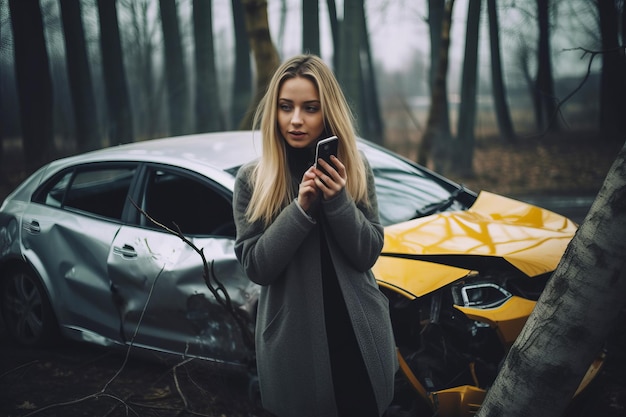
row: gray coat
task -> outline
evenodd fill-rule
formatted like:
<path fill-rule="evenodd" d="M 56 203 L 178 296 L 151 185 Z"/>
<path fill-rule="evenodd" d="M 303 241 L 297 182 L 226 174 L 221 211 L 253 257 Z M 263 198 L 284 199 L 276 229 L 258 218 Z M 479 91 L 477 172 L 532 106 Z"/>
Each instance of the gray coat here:
<path fill-rule="evenodd" d="M 237 230 L 235 252 L 249 278 L 262 286 L 259 302 L 256 329 L 257 364 L 263 405 L 269 411 L 281 417 L 316 417 L 337 415 L 326 335 L 321 274 L 319 225 L 306 216 L 294 200 L 283 210 L 269 227 L 265 228 L 261 222 L 249 223 L 244 216 L 251 196 L 250 175 L 254 167 L 252 163 L 241 168 L 236 181 L 234 199 L 234 213 Z M 383 229 L 379 220 L 372 170 L 366 162 L 370 207 L 357 206 L 345 190 L 330 200 L 321 202 L 330 229 L 327 238 L 330 253 L 337 277 L 370 378 L 381 415 L 392 400 L 397 360 L 389 313 L 388 300 L 380 291 L 370 270 L 383 247 Z M 295 197 L 300 178 L 293 178 L 293 191 Z"/>

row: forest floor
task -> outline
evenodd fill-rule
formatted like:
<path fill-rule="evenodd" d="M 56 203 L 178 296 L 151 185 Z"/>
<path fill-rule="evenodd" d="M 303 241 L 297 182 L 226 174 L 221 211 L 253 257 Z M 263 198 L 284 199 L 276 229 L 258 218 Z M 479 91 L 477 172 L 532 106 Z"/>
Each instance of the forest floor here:
<path fill-rule="evenodd" d="M 0 325 L 0 416 L 13 417 L 30 415 L 45 416 L 166 416 L 265 417 L 269 415 L 248 399 L 246 375 L 234 375 L 202 366 L 196 361 L 175 365 L 132 357 L 126 364 L 123 354 L 88 345 L 66 342 L 56 349 L 42 350 L 18 349 L 10 343 Z M 475 175 L 471 178 L 453 178 L 475 191 L 486 190 L 514 197 L 538 195 L 596 195 L 622 144 L 606 143 L 591 133 L 568 133 L 537 139 L 521 139 L 515 144 L 504 143 L 494 138 L 479 139 L 476 144 L 474 160 Z M 596 380 L 564 417 L 626 416 L 626 330 L 623 316 L 610 338 L 607 362 Z M 6 154 L 0 170 L 0 202 L 21 178 L 6 161 L 11 159 Z"/>

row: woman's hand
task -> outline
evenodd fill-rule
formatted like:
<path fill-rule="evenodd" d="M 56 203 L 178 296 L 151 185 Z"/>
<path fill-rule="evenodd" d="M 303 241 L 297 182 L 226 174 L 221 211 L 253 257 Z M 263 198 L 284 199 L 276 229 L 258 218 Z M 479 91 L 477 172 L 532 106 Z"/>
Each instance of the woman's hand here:
<path fill-rule="evenodd" d="M 331 158 L 332 165 L 321 159 L 317 161 L 319 167 L 324 169 L 326 173 L 317 168 L 313 168 L 315 176 L 314 179 L 315 184 L 322 193 L 325 200 L 330 199 L 341 191 L 345 186 L 347 177 L 345 167 L 339 159 L 333 154 Z"/>
<path fill-rule="evenodd" d="M 316 173 L 314 171 L 314 167 L 312 166 L 303 174 L 302 180 L 299 186 L 298 197 L 298 203 L 303 210 L 308 213 L 311 207 L 317 198 L 318 198 L 319 192 L 318 186 L 317 186 L 315 181 L 316 177 Z"/>

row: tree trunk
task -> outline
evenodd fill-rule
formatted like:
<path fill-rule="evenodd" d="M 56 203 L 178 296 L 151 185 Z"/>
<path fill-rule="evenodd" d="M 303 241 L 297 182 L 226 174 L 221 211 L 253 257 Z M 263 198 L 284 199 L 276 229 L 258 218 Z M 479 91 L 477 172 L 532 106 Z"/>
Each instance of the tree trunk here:
<path fill-rule="evenodd" d="M 161 19 L 162 25 L 165 56 L 166 83 L 168 94 L 168 105 L 170 129 L 170 134 L 176 136 L 185 134 L 190 132 L 188 118 L 189 113 L 188 108 L 188 86 L 182 50 L 176 4 L 176 0 L 159 0 Z"/>
<path fill-rule="evenodd" d="M 100 44 L 101 48 L 103 72 L 106 91 L 108 118 L 108 133 L 110 144 L 127 143 L 134 140 L 133 130 L 132 110 L 130 103 L 122 54 L 117 14 L 116 0 L 97 0 L 100 26 Z"/>
<path fill-rule="evenodd" d="M 549 16 L 550 0 L 537 0 L 539 33 L 538 48 L 538 65 L 534 91 L 537 120 L 537 126 L 540 131 L 546 129 L 550 131 L 555 132 L 559 130 L 559 125 L 557 111 L 557 106 L 551 65 Z"/>
<path fill-rule="evenodd" d="M 302 52 L 314 54 L 319 56 L 321 54 L 320 43 L 319 14 L 319 1 L 302 1 Z"/>
<path fill-rule="evenodd" d="M 154 20 L 149 11 L 152 0 L 133 0 L 129 4 L 133 25 L 133 35 L 137 47 L 135 57 L 136 62 L 132 80 L 129 84 L 137 83 L 134 87 L 137 95 L 135 99 L 136 104 L 134 116 L 137 137 L 143 138 L 153 138 L 165 135 L 165 127 L 168 123 L 162 120 L 167 118 L 161 116 L 164 103 L 163 94 L 163 88 L 161 83 L 156 83 L 155 79 L 153 61 L 153 36 L 152 25 Z"/>
<path fill-rule="evenodd" d="M 333 67 L 336 73 L 339 66 L 340 47 L 340 26 L 339 21 L 337 17 L 337 11 L 336 4 L 335 0 L 327 0 L 327 4 L 331 29 L 333 45 Z"/>
<path fill-rule="evenodd" d="M 195 99 L 196 132 L 207 132 L 223 130 L 221 119 L 221 113 L 214 52 L 212 18 L 212 0 L 193 0 L 193 12 L 196 80 Z"/>
<path fill-rule="evenodd" d="M 626 48 L 626 4 L 622 3 L 622 44 L 621 42 L 622 49 Z"/>
<path fill-rule="evenodd" d="M 266 91 L 268 85 L 274 73 L 280 64 L 278 53 L 272 41 L 269 26 L 266 0 L 243 0 L 245 12 L 245 20 L 249 42 L 254 55 L 256 67 L 256 79 L 255 94 L 253 99 L 245 116 L 240 125 L 240 129 L 248 129 L 252 128 L 254 112 Z"/>
<path fill-rule="evenodd" d="M 478 59 L 478 46 L 481 10 L 481 0 L 471 0 L 468 5 L 468 15 L 466 27 L 466 39 L 461 88 L 461 101 L 459 109 L 457 135 L 449 152 L 452 157 L 451 171 L 462 177 L 470 177 L 474 174 L 472 164 L 475 139 L 474 132 L 476 115 Z"/>
<path fill-rule="evenodd" d="M 281 4 L 280 9 L 279 25 L 276 46 L 278 51 L 282 51 L 284 44 L 284 38 L 286 26 L 287 8 L 287 0 L 280 0 Z"/>
<path fill-rule="evenodd" d="M 515 135 L 508 105 L 502 71 L 500 50 L 499 27 L 498 15 L 496 7 L 496 0 L 487 0 L 487 5 L 489 21 L 490 48 L 491 60 L 492 88 L 494 108 L 501 137 L 506 141 L 511 142 L 515 140 Z"/>
<path fill-rule="evenodd" d="M 241 125 L 243 121 L 250 103 L 252 95 L 252 74 L 250 54 L 250 45 L 246 31 L 245 14 L 243 4 L 243 0 L 232 0 L 232 5 L 235 41 L 235 63 L 233 85 L 233 92 L 230 117 L 231 125 L 235 128 Z"/>
<path fill-rule="evenodd" d="M 560 263 L 545 289 L 522 331 L 512 347 L 494 384 L 490 389 L 477 417 L 498 416 L 525 416 L 554 417 L 561 416 L 575 392 L 588 367 L 600 351 L 623 305 L 626 288 L 626 173 L 626 144 L 611 168 L 597 197 L 583 223 L 568 246 Z"/>
<path fill-rule="evenodd" d="M 366 114 L 363 135 L 370 140 L 381 145 L 384 143 L 384 125 L 379 104 L 379 97 L 375 74 L 375 70 L 369 38 L 369 32 L 367 26 L 367 21 L 364 8 L 360 7 L 362 23 L 361 25 L 362 31 L 361 42 L 363 51 L 366 58 L 363 71 L 363 89 L 364 107 Z"/>
<path fill-rule="evenodd" d="M 619 40 L 619 15 L 614 1 L 596 1 L 598 8 L 603 51 L 602 60 L 600 99 L 600 127 L 601 135 L 604 140 L 622 140 L 626 127 L 626 118 L 624 114 L 626 107 L 626 58 L 623 44 L 620 49 Z"/>
<path fill-rule="evenodd" d="M 428 0 L 428 20 L 429 28 L 430 50 L 429 86 L 431 94 L 435 87 L 434 85 L 436 81 L 442 48 L 442 31 L 444 23 L 446 10 L 446 0 Z M 445 114 L 440 115 L 443 117 L 442 122 L 443 130 L 449 134 L 450 129 L 449 115 L 447 109 Z M 448 107 L 448 98 L 446 94 L 444 98 L 446 110 Z"/>
<path fill-rule="evenodd" d="M 10 0 L 9 5 L 13 35 L 15 74 L 19 103 L 23 150 L 27 172 L 31 172 L 52 157 L 53 145 L 53 93 L 41 11 L 38 0 Z"/>
<path fill-rule="evenodd" d="M 100 148 L 99 127 L 97 115 L 90 68 L 88 59 L 81 13 L 80 0 L 64 0 L 59 2 L 63 26 L 66 55 L 66 63 L 73 106 L 76 129 L 76 139 L 78 150 L 82 152 Z"/>
<path fill-rule="evenodd" d="M 437 72 L 431 90 L 431 104 L 426 127 L 418 152 L 418 162 L 423 165 L 427 166 L 431 156 L 431 148 L 433 153 L 432 158 L 434 164 L 434 168 L 441 172 L 445 172 L 448 167 L 444 165 L 447 158 L 446 152 L 449 148 L 450 136 L 448 113 L 447 88 L 448 52 L 449 54 L 451 19 L 454 0 L 447 0 L 445 4 L 445 11 L 441 27 L 440 44 L 437 62 Z"/>
<path fill-rule="evenodd" d="M 360 24 L 364 23 L 360 17 L 363 9 L 363 0 L 344 0 L 344 7 L 343 20 L 340 26 L 340 53 L 338 59 L 339 66 L 336 70 L 338 80 L 355 114 L 358 132 L 363 131 L 364 120 L 366 116 L 363 105 L 362 88 L 363 79 L 362 76 L 360 58 L 362 29 Z"/>

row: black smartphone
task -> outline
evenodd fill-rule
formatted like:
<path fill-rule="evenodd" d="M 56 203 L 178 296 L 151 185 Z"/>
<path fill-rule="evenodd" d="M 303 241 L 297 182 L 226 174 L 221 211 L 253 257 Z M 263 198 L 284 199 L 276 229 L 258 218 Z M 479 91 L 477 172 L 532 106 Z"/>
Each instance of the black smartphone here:
<path fill-rule="evenodd" d="M 324 169 L 320 166 L 318 166 L 318 160 L 322 159 L 332 166 L 334 167 L 330 159 L 331 154 L 337 156 L 338 148 L 338 140 L 337 136 L 332 136 L 325 139 L 320 140 L 317 144 L 316 151 L 315 163 L 315 167 L 323 171 L 327 174 Z"/>

